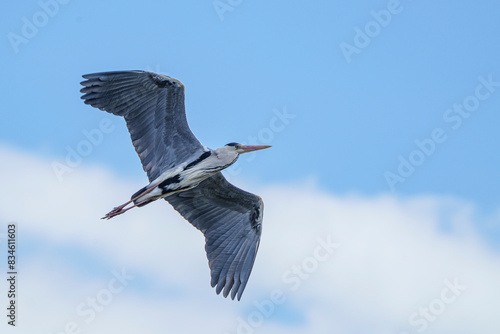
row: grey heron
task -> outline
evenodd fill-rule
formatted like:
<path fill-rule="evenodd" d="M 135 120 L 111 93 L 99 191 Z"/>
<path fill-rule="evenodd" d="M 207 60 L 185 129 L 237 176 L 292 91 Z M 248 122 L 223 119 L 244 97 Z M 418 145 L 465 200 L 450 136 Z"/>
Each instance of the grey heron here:
<path fill-rule="evenodd" d="M 184 100 L 184 86 L 179 80 L 152 72 L 142 71 L 118 71 L 83 75 L 82 90 L 84 103 L 118 116 L 124 117 L 133 143 L 150 183 L 132 195 L 129 201 L 111 210 L 103 219 L 109 219 L 121 214 L 134 207 L 140 207 L 162 198 L 169 202 L 181 215 L 205 235 L 205 247 L 211 273 L 211 284 L 218 294 L 222 291 L 225 298 L 231 291 L 231 298 L 240 300 L 249 278 L 255 259 L 261 235 L 263 212 L 263 203 L 260 197 L 235 187 L 224 178 L 221 171 L 236 162 L 240 154 L 270 147 L 263 145 L 245 145 L 233 142 L 214 150 L 207 148 L 198 141 L 191 131 L 186 120 Z"/>

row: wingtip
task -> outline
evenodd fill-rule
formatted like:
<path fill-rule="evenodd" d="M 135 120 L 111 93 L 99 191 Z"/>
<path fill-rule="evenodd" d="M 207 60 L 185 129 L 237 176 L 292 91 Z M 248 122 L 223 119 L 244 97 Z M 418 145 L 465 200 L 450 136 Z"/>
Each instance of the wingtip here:
<path fill-rule="evenodd" d="M 239 301 L 240 301 L 245 288 L 245 285 L 241 285 L 241 284 L 237 286 L 233 285 L 232 284 L 230 288 L 227 287 L 226 282 L 217 282 L 211 287 L 215 288 L 216 291 L 215 291 L 217 295 L 220 295 L 222 291 L 223 298 L 227 298 L 228 296 L 232 299 L 230 300 L 235 300 L 235 298 Z"/>
<path fill-rule="evenodd" d="M 222 284 L 220 281 L 216 288 L 216 294 L 217 292 L 218 296 L 223 289 L 225 284 Z M 225 297 L 228 295 L 224 296 Z"/>
<path fill-rule="evenodd" d="M 81 76 L 83 77 L 83 78 L 88 80 L 89 79 L 94 75 L 98 73 L 88 73 Z"/>

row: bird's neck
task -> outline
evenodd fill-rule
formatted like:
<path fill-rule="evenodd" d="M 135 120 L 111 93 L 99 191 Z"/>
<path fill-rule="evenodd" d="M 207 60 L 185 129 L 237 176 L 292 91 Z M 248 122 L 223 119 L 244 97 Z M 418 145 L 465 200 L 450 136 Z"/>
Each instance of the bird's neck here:
<path fill-rule="evenodd" d="M 215 164 L 220 167 L 219 171 L 224 169 L 230 166 L 236 162 L 239 156 L 240 155 L 236 152 L 231 152 L 224 150 L 216 150 L 212 152 L 211 158 L 213 158 L 214 166 Z"/>

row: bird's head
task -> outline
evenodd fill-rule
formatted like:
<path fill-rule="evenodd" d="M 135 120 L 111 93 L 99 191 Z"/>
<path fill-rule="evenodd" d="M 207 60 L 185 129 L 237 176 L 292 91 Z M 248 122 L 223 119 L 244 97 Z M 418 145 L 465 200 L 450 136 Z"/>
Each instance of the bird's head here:
<path fill-rule="evenodd" d="M 238 153 L 239 154 L 247 153 L 250 152 L 267 148 L 272 147 L 268 145 L 245 145 L 238 143 L 232 142 L 227 144 L 223 147 L 225 148 L 229 151 L 233 151 Z"/>

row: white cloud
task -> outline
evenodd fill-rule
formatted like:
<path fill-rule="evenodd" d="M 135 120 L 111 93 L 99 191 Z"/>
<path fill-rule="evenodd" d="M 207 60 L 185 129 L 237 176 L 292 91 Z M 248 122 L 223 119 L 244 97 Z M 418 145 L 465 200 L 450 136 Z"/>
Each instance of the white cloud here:
<path fill-rule="evenodd" d="M 240 303 L 217 296 L 210 286 L 203 237 L 166 203 L 156 203 L 107 221 L 98 219 L 113 207 L 126 201 L 144 183 L 120 179 L 104 168 L 82 164 L 60 183 L 51 168 L 49 159 L 28 154 L 0 145 L 0 182 L 3 194 L 0 204 L 0 224 L 15 221 L 19 227 L 19 333 L 60 333 L 73 322 L 85 333 L 168 333 L 190 332 L 221 333 L 294 333 L 328 332 L 349 333 L 416 333 L 426 325 L 424 333 L 499 333 L 500 326 L 495 316 L 500 303 L 500 258 L 487 247 L 476 231 L 473 205 L 457 199 L 427 196 L 404 199 L 392 195 L 372 197 L 348 196 L 339 197 L 308 185 L 241 186 L 260 194 L 266 203 L 262 241 L 253 274 Z M 90 323 L 76 311 L 78 306 L 103 292 L 114 277 L 112 271 L 123 269 L 135 277 L 120 293 L 116 293 Z M 466 287 L 456 296 L 446 291 L 447 303 L 442 301 L 442 291 L 455 280 Z M 341 245 L 330 254 L 318 248 L 329 239 Z M 6 304 L 4 283 L 0 287 L 0 303 Z M 280 293 L 280 302 L 271 303 L 273 293 Z M 424 317 L 425 308 L 431 309 L 428 321 Z M 0 327 L 9 329 L 4 318 Z"/>

